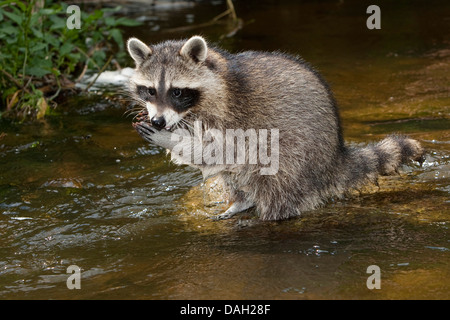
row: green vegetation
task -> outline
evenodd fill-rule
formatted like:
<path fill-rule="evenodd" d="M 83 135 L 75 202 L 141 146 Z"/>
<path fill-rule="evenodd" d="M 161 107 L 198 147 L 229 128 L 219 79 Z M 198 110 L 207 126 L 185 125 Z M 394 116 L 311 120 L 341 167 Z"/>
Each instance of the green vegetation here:
<path fill-rule="evenodd" d="M 73 87 L 75 82 L 88 70 L 101 71 L 111 61 L 112 57 L 119 60 L 125 57 L 121 26 L 135 26 L 140 23 L 123 17 L 118 18 L 113 16 L 120 8 L 105 8 L 91 12 L 80 11 L 81 29 L 68 29 L 66 20 L 72 15 L 66 11 L 69 5 L 48 0 L 42 0 L 22 1 L 12 0 L 0 2 L 0 117 L 4 116 L 19 118 L 42 117 L 50 110 L 49 105 L 55 105 L 55 99 L 63 89 Z"/>

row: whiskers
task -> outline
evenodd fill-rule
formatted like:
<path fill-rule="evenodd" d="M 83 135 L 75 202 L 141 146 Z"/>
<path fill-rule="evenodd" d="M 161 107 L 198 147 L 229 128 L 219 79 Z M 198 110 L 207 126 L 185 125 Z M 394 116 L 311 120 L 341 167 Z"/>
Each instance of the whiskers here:
<path fill-rule="evenodd" d="M 120 94 L 124 95 L 130 102 L 130 107 L 125 111 L 123 116 L 127 117 L 132 116 L 132 121 L 133 121 L 142 113 L 146 113 L 147 111 L 146 106 L 145 108 L 146 102 L 146 101 L 142 99 L 138 96 L 127 90 L 122 89 L 121 91 L 120 89 Z"/>
<path fill-rule="evenodd" d="M 184 119 L 182 119 L 177 123 L 177 127 L 178 126 L 184 129 L 188 129 L 191 133 L 193 131 L 193 127 L 189 122 Z"/>
<path fill-rule="evenodd" d="M 193 124 L 197 116 L 196 114 L 189 110 L 186 113 L 185 117 L 181 119 L 175 124 L 175 128 L 178 129 L 187 129 L 192 135 L 194 132 L 194 128 Z"/>
<path fill-rule="evenodd" d="M 135 121 L 137 117 L 141 114 L 146 111 L 146 108 L 141 106 L 136 106 L 138 107 L 134 107 L 125 111 L 124 114 L 125 117 L 129 117 L 132 116 L 132 121 Z"/>

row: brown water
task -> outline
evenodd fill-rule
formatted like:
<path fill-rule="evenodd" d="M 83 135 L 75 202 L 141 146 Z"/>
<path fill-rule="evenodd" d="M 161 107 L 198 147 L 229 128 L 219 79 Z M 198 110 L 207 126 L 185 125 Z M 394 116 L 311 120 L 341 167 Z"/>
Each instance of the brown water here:
<path fill-rule="evenodd" d="M 58 107 L 59 114 L 36 123 L 14 124 L 3 120 L 0 124 L 0 299 L 55 299 L 439 299 L 449 299 L 450 279 L 450 66 L 450 3 L 435 1 L 378 1 L 382 14 L 382 30 L 368 30 L 365 23 L 368 16 L 365 12 L 368 5 L 356 1 L 235 1 L 238 16 L 244 20 L 244 28 L 230 38 L 220 38 L 233 28 L 228 24 L 180 32 L 166 29 L 207 21 L 224 10 L 223 1 L 176 7 L 157 7 L 144 11 L 142 6 L 126 8 L 129 16 L 147 16 L 146 28 L 127 29 L 127 33 L 151 42 L 200 33 L 229 50 L 278 50 L 300 54 L 317 68 L 331 84 L 341 109 L 345 138 L 350 143 L 363 143 L 379 139 L 391 132 L 406 133 L 421 141 L 428 151 L 423 167 L 413 163 L 403 168 L 401 176 L 385 177 L 380 182 L 380 188 L 374 187 L 341 201 L 331 202 L 323 208 L 305 213 L 301 218 L 278 222 L 258 222 L 249 214 L 226 221 L 211 221 L 207 216 L 220 212 L 226 205 L 220 192 L 209 186 L 202 186 L 201 174 L 192 168 L 171 165 L 163 150 L 146 144 L 134 131 L 122 103 L 101 96 L 77 97 Z M 80 290 L 66 289 L 67 269 L 72 264 L 82 269 Z M 381 289 L 368 290 L 366 284 L 370 264 L 381 268 Z"/>

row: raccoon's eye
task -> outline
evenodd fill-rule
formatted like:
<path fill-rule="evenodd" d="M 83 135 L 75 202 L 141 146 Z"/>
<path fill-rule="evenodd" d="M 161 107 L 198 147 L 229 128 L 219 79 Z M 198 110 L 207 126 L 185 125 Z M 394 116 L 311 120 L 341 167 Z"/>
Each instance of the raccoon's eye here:
<path fill-rule="evenodd" d="M 140 98 L 146 99 L 150 96 L 152 96 L 152 97 L 156 95 L 156 89 L 151 87 L 141 86 L 137 86 L 137 93 L 142 97 Z"/>
<path fill-rule="evenodd" d="M 174 88 L 172 92 L 172 94 L 173 96 L 178 98 L 179 97 L 182 95 L 182 90 L 178 88 Z"/>
<path fill-rule="evenodd" d="M 139 95 L 144 95 L 146 92 L 147 91 L 145 86 L 138 86 L 137 85 L 136 90 Z"/>

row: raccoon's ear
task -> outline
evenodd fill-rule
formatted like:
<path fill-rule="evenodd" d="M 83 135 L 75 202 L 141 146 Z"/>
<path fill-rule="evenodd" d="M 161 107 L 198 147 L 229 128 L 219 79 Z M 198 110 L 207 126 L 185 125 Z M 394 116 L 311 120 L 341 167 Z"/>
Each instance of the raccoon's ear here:
<path fill-rule="evenodd" d="M 137 66 L 141 65 L 152 53 L 152 50 L 144 43 L 136 38 L 130 38 L 127 42 L 127 48 L 130 55 L 136 63 Z"/>
<path fill-rule="evenodd" d="M 184 44 L 180 51 L 181 55 L 192 59 L 196 62 L 202 62 L 206 60 L 208 50 L 206 42 L 202 37 L 198 36 L 193 36 Z"/>

